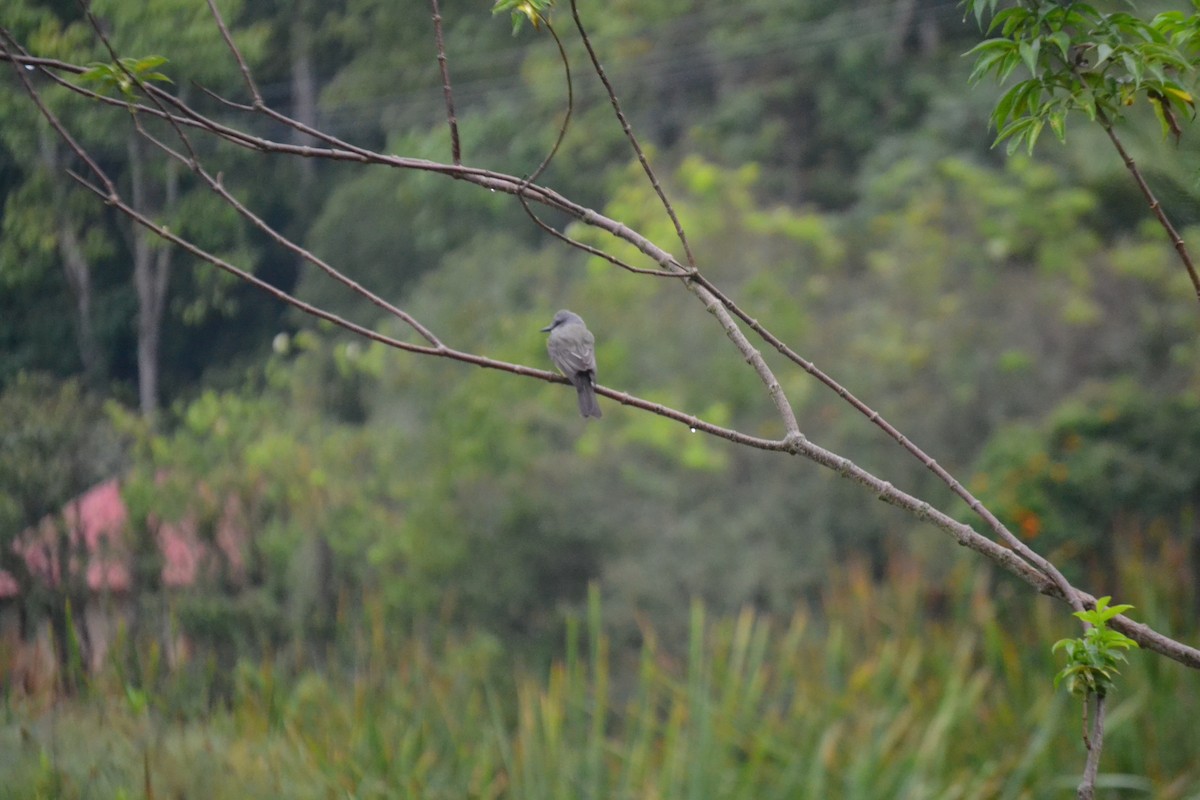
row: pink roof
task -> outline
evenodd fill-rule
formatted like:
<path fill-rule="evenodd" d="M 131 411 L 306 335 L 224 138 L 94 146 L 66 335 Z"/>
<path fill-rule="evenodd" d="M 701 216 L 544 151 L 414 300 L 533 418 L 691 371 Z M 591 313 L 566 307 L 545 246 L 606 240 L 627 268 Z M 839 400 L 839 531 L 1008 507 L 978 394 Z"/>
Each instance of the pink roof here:
<path fill-rule="evenodd" d="M 80 555 L 85 559 L 87 586 L 94 591 L 123 592 L 130 590 L 131 578 L 127 541 L 128 513 L 120 493 L 119 481 L 114 478 L 96 486 L 69 502 L 60 517 L 67 530 L 70 544 L 69 570 L 72 575 L 80 575 Z M 162 581 L 164 586 L 176 587 L 192 585 L 204 566 L 210 569 L 216 566 L 214 548 L 199 540 L 194 519 L 186 519 L 178 523 L 166 523 L 159 526 L 157 534 L 163 559 Z M 24 558 L 32 575 L 42 581 L 56 585 L 62 577 L 56 545 L 58 520 L 48 516 L 37 527 L 24 531 L 12 547 Z M 240 573 L 242 565 L 240 545 L 243 537 L 233 522 L 237 517 L 237 503 L 230 499 L 218 527 L 216 548 L 235 571 Z M 13 597 L 19 593 L 19 585 L 10 574 L 0 569 L 0 597 Z"/>

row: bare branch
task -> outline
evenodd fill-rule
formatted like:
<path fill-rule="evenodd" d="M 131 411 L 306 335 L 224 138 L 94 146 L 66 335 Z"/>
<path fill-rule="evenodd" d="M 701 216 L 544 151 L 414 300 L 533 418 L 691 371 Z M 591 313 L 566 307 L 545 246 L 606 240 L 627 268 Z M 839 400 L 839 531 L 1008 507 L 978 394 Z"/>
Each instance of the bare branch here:
<path fill-rule="evenodd" d="M 265 105 L 262 95 L 253 77 L 246 60 L 234 40 L 214 0 L 207 0 L 210 11 L 221 34 L 224 41 L 234 57 L 253 100 L 256 108 L 260 108 Z"/>
<path fill-rule="evenodd" d="M 529 205 L 528 201 L 523 193 L 518 193 L 517 197 L 526 213 L 537 226 L 550 235 L 581 251 L 608 261 L 618 267 L 632 273 L 661 277 L 678 278 L 693 275 L 695 271 L 659 270 L 637 267 L 605 251 L 572 238 L 552 227 L 535 214 Z"/>
<path fill-rule="evenodd" d="M 567 132 L 574 108 L 574 97 L 573 84 L 569 61 L 562 40 L 547 19 L 543 21 L 547 29 L 555 41 L 563 67 L 567 91 L 567 108 L 553 147 L 541 163 L 526 180 L 530 183 L 536 181 L 548 166 L 558 151 Z M 519 191 L 518 196 L 523 196 Z"/>
<path fill-rule="evenodd" d="M 1098 104 L 1096 110 L 1096 117 L 1103 128 L 1134 179 L 1149 207 L 1168 236 L 1187 272 L 1199 301 L 1200 299 L 1200 277 L 1190 255 L 1184 240 L 1165 213 L 1159 200 L 1149 186 L 1133 158 L 1124 147 L 1114 128 L 1112 121 Z"/>
<path fill-rule="evenodd" d="M 452 163 L 457 165 L 462 163 L 460 142 L 457 121 L 454 108 L 453 96 L 444 41 L 442 31 L 442 19 L 439 7 L 438 0 L 430 0 L 432 11 L 432 17 L 437 56 L 443 84 L 443 91 L 447 112 L 447 121 L 450 129 L 451 141 Z"/>
<path fill-rule="evenodd" d="M 695 269 L 696 262 L 681 222 L 662 188 L 621 108 L 617 95 L 594 49 L 578 12 L 576 0 L 571 0 L 572 14 L 578 30 L 591 60 L 594 70 L 604 86 L 611 104 L 626 136 L 651 184 L 658 196 L 675 228 L 676 234 L 683 246 L 688 265 Z"/>
<path fill-rule="evenodd" d="M 569 200 L 550 189 L 501 173 L 458 165 L 447 165 L 422 160 L 382 155 L 351 144 L 276 111 L 264 105 L 259 110 L 282 124 L 323 141 L 334 149 L 329 151 L 297 145 L 288 145 L 255 138 L 258 147 L 275 152 L 288 152 L 310 156 L 343 157 L 343 151 L 366 163 L 378 163 L 398 167 L 438 172 L 491 189 L 534 199 L 548 206 L 565 212 L 588 224 L 606 231 L 632 244 L 666 269 L 687 272 L 674 257 L 628 227 Z M 780 384 L 759 352 L 749 341 L 726 310 L 707 289 L 687 281 L 688 288 L 700 298 L 706 309 L 716 317 L 727 335 L 760 377 L 779 413 L 788 435 L 799 434 L 799 429 L 794 412 Z M 184 115 L 199 116 L 172 96 L 162 92 Z"/>

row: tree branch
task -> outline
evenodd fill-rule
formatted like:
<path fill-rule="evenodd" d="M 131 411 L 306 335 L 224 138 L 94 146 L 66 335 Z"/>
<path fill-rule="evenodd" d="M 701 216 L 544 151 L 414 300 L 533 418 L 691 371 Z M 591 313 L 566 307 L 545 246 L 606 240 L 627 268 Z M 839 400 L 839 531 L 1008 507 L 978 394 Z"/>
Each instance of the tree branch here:
<path fill-rule="evenodd" d="M 1083 704 L 1084 726 L 1083 738 L 1087 752 L 1084 771 L 1081 782 L 1077 789 L 1077 800 L 1094 800 L 1095 794 L 1095 784 L 1097 776 L 1100 757 L 1103 745 L 1105 709 L 1105 697 L 1101 695 L 1092 695 L 1084 698 Z M 1095 697 L 1095 710 L 1092 718 L 1090 736 L 1087 730 L 1088 725 L 1087 712 L 1089 702 L 1091 696 Z"/>
<path fill-rule="evenodd" d="M 683 227 L 673 207 L 662 188 L 623 111 L 616 93 L 595 51 L 578 12 L 576 0 L 571 0 L 571 10 L 578 31 L 588 53 L 595 72 L 603 85 L 626 138 L 634 151 L 643 170 L 665 209 L 675 228 L 676 234 L 683 246 L 687 262 L 690 267 L 695 268 L 696 262 Z"/>
<path fill-rule="evenodd" d="M 446 54 L 442 32 L 442 19 L 439 7 L 438 0 L 430 0 L 432 11 L 432 17 L 438 62 L 443 84 L 443 91 L 447 113 L 447 120 L 451 137 L 451 144 L 452 162 L 457 165 L 462 163 L 460 141 Z"/>
<path fill-rule="evenodd" d="M 214 0 L 207 0 L 207 4 L 224 41 L 234 57 L 249 91 L 254 101 L 255 108 L 261 108 L 265 106 L 263 98 L 246 60 L 240 50 L 236 45 L 230 32 Z"/>
<path fill-rule="evenodd" d="M 573 83 L 569 61 L 563 43 L 551 24 L 546 19 L 544 22 L 557 47 L 564 72 L 567 92 L 567 107 L 556 138 L 554 145 L 538 167 L 533 171 L 527 179 L 529 183 L 536 181 L 549 165 L 558 151 L 566 135 L 574 110 L 574 96 Z M 518 196 L 523 196 L 519 191 Z"/>
<path fill-rule="evenodd" d="M 1096 116 L 1139 188 L 1150 209 L 1169 238 L 1187 272 L 1198 299 L 1200 302 L 1200 277 L 1182 237 L 1167 216 L 1160 202 L 1146 181 L 1135 161 L 1125 148 L 1117 134 L 1110 118 L 1101 106 L 1097 105 Z"/>

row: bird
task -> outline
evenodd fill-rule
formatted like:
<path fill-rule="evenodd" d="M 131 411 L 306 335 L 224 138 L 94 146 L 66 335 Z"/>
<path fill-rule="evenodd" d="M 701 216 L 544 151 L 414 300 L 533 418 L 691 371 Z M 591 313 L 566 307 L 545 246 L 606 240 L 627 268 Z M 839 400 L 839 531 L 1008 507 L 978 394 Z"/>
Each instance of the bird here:
<path fill-rule="evenodd" d="M 596 361 L 594 351 L 594 336 L 587 328 L 581 317 L 573 312 L 564 309 L 557 312 L 549 326 L 540 330 L 548 333 L 547 350 L 553 364 L 576 388 L 581 416 L 598 418 L 602 416 L 595 394 Z"/>

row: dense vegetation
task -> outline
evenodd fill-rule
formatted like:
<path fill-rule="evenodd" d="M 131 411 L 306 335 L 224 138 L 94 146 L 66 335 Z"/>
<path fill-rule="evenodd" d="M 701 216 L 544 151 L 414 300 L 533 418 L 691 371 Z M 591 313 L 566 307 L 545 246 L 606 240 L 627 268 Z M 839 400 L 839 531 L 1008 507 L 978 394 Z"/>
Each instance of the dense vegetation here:
<path fill-rule="evenodd" d="M 42 697 L 9 698 L 1 749 L 17 796 L 79 796 L 100 775 L 101 795 L 332 796 L 492 797 L 641 796 L 1048 797 L 1079 749 L 1076 710 L 1053 696 L 1050 643 L 1072 631 L 1068 615 L 993 578 L 908 518 L 811 465 L 792 466 L 606 403 L 602 423 L 582 425 L 564 389 L 355 342 L 150 241 L 62 176 L 71 161 L 14 79 L 0 80 L 0 420 L 0 540 L 5 542 L 102 478 L 120 474 L 140 545 L 139 619 L 100 674 L 70 677 L 79 699 L 49 712 Z M 989 150 L 988 112 L 999 90 L 966 84 L 979 31 L 954 2 L 751 1 L 583 6 L 597 44 L 708 271 L 958 475 L 1025 537 L 1093 590 L 1136 605 L 1143 619 L 1186 638 L 1200 619 L 1200 324 L 1187 279 L 1101 132 L 1073 127 L 1066 149 L 1045 141 L 1032 158 Z M 216 152 L 228 188 L 305 246 L 470 349 L 515 362 L 545 365 L 541 328 L 560 306 L 581 312 L 596 335 L 601 382 L 719 421 L 755 426 L 767 403 L 699 306 L 670 287 L 623 275 L 541 234 L 514 202 L 431 177 Z M 426 11 L 373 1 L 221 4 L 271 103 L 357 142 L 444 160 L 449 145 Z M 467 162 L 532 171 L 553 143 L 565 96 L 554 44 L 485 14 L 443 11 Z M 142 153 L 128 123 L 47 85 L 54 107 L 156 215 L 272 283 L 358 322 L 403 335 L 377 308 L 299 266 L 194 181 Z M 1181 798 L 1200 792 L 1191 677 L 1176 666 L 1138 658 L 1121 687 L 1105 767 L 1111 787 Z M 544 182 L 664 241 L 671 230 L 593 83 L 576 80 L 576 119 Z M 202 3 L 95 1 L 123 54 L 168 56 L 161 69 L 214 113 L 234 116 L 196 86 L 241 98 L 238 73 Z M 201 519 L 214 529 L 232 497 L 247 532 L 247 571 L 172 593 L 159 588 L 149 520 Z M 801 373 L 783 373 L 808 436 L 932 500 L 949 496 L 921 467 Z M 81 62 L 107 58 L 75 4 L 12 0 L 0 23 L 35 54 Z M 1193 146 L 1161 141 L 1151 108 L 1131 107 L 1124 135 L 1182 227 L 1197 222 Z M 22 611 L 59 620 L 87 604 L 34 586 L 5 547 L 0 565 L 28 583 Z M 189 637 L 192 657 L 167 669 L 154 631 L 171 626 Z M 157 300 L 138 276 L 170 276 Z M 100 719 L 120 735 L 89 742 Z"/>

